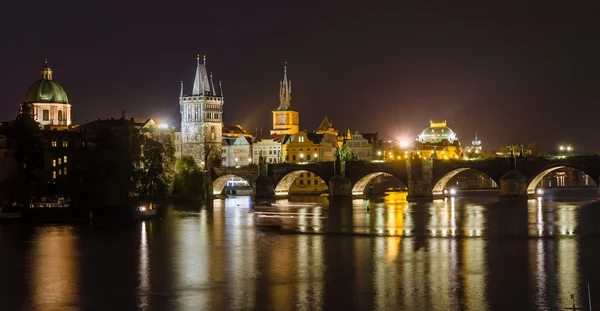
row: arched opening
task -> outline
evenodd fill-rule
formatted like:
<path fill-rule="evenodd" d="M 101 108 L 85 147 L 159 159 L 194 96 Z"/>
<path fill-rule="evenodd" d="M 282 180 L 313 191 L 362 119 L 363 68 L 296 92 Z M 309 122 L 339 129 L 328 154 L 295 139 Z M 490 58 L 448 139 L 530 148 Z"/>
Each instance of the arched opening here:
<path fill-rule="evenodd" d="M 246 180 L 238 176 L 234 175 L 225 175 L 220 177 L 219 177 L 213 181 L 213 195 L 222 195 L 226 194 L 239 195 L 252 195 L 252 191 L 251 184 Z"/>
<path fill-rule="evenodd" d="M 538 188 L 548 189 L 551 188 L 597 188 L 598 186 L 592 178 L 580 169 L 568 166 L 557 166 L 546 169 L 533 178 L 529 184 L 527 190 L 528 194 L 535 195 Z"/>
<path fill-rule="evenodd" d="M 291 194 L 312 195 L 319 195 L 328 190 L 328 187 L 325 181 L 315 173 L 305 170 L 300 170 L 289 173 L 280 180 L 275 189 L 275 196 L 287 196 Z"/>
<path fill-rule="evenodd" d="M 375 172 L 367 175 L 363 177 L 358 181 L 354 185 L 352 191 L 352 196 L 368 196 L 372 194 L 379 194 L 383 195 L 385 192 L 396 191 L 402 191 L 406 190 L 406 186 L 401 180 L 394 176 L 390 174 L 383 172 Z"/>
<path fill-rule="evenodd" d="M 451 185 L 453 188 L 467 190 L 485 190 L 498 188 L 497 182 L 481 171 L 469 168 L 458 168 L 444 175 L 433 187 L 433 196 L 439 196 L 444 195 L 444 190 Z"/>

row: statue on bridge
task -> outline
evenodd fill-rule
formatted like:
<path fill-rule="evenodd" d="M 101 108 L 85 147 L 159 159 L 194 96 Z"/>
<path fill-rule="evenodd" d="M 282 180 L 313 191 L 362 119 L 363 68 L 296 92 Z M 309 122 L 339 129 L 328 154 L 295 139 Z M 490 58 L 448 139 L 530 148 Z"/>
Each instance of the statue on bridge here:
<path fill-rule="evenodd" d="M 520 144 L 520 148 L 519 146 L 520 151 L 519 156 L 522 157 L 524 156 L 524 148 L 523 144 Z"/>

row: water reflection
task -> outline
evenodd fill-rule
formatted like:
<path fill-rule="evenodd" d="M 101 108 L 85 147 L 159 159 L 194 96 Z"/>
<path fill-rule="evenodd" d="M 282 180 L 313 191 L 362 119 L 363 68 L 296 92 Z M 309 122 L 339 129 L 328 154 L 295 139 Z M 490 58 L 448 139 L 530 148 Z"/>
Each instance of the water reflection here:
<path fill-rule="evenodd" d="M 248 197 L 215 200 L 211 206 L 176 207 L 163 218 L 139 223 L 98 228 L 61 226 L 31 226 L 27 224 L 2 228 L 0 263 L 11 263 L 0 267 L 0 287 L 7 290 L 15 279 L 25 278 L 29 291 L 12 290 L 16 301 L 23 301 L 24 310 L 81 309 L 109 307 L 111 298 L 130 299 L 121 309 L 159 310 L 325 310 L 336 309 L 359 310 L 491 310 L 524 309 L 555 310 L 571 306 L 571 294 L 580 308 L 587 299 L 586 284 L 591 283 L 593 300 L 600 276 L 598 243 L 600 236 L 581 233 L 600 229 L 600 205 L 534 200 L 520 203 L 477 199 L 447 199 L 425 204 L 411 204 L 393 199 L 344 201 L 327 204 L 300 204 L 282 201 L 272 211 L 297 215 L 297 224 L 283 228 L 257 229 L 253 215 L 256 211 Z"/>
<path fill-rule="evenodd" d="M 32 252 L 30 256 L 30 265 L 32 268 L 31 282 L 32 290 L 32 295 L 31 306 L 27 309 L 34 310 L 45 310 L 70 309 L 79 304 L 78 261 L 76 247 L 76 234 L 72 226 L 49 226 L 36 228 L 34 234 L 36 238 L 32 247 Z M 3 277 L 8 274 L 2 273 Z"/>

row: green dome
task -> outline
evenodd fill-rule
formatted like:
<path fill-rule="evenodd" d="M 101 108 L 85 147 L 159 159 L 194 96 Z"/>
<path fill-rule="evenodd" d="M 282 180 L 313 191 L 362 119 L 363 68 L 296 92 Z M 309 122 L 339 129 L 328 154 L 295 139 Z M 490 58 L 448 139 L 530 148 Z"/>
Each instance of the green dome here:
<path fill-rule="evenodd" d="M 56 82 L 52 80 L 40 79 L 33 84 L 29 89 L 26 96 L 25 101 L 27 103 L 55 103 L 68 104 L 68 98 L 66 93 L 62 87 Z"/>
<path fill-rule="evenodd" d="M 35 82 L 28 90 L 25 100 L 26 103 L 49 103 L 68 104 L 68 98 L 66 93 L 62 87 L 56 82 L 52 78 L 53 73 L 46 60 L 43 68 L 40 73 L 41 79 Z"/>

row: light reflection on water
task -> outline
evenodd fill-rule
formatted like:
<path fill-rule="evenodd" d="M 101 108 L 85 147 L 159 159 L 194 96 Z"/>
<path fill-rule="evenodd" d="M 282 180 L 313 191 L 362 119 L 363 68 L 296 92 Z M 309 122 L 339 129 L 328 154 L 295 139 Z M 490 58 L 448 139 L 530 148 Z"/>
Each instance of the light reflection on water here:
<path fill-rule="evenodd" d="M 587 303 L 587 283 L 600 293 L 600 270 L 595 267 L 600 261 L 599 236 L 585 234 L 600 231 L 600 208 L 599 204 L 565 203 L 531 200 L 525 203 L 497 202 L 492 199 L 448 199 L 426 204 L 411 204 L 390 198 L 378 201 L 364 200 L 330 203 L 325 200 L 314 206 L 277 201 L 281 205 L 263 210 L 296 214 L 295 222 L 280 228 L 257 228 L 253 214 L 261 211 L 246 196 L 215 201 L 212 207 L 195 206 L 170 208 L 162 219 L 127 225 L 112 225 L 103 227 L 12 224 L 0 224 L 0 276 L 0 294 L 9 293 L 14 298 L 9 310 L 81 310 L 85 309 L 138 310 L 327 310 L 336 309 L 359 310 L 495 310 L 518 309 L 553 310 L 571 306 L 571 294 L 580 307 Z M 125 301 L 117 307 L 113 301 L 134 296 L 136 301 Z"/>

